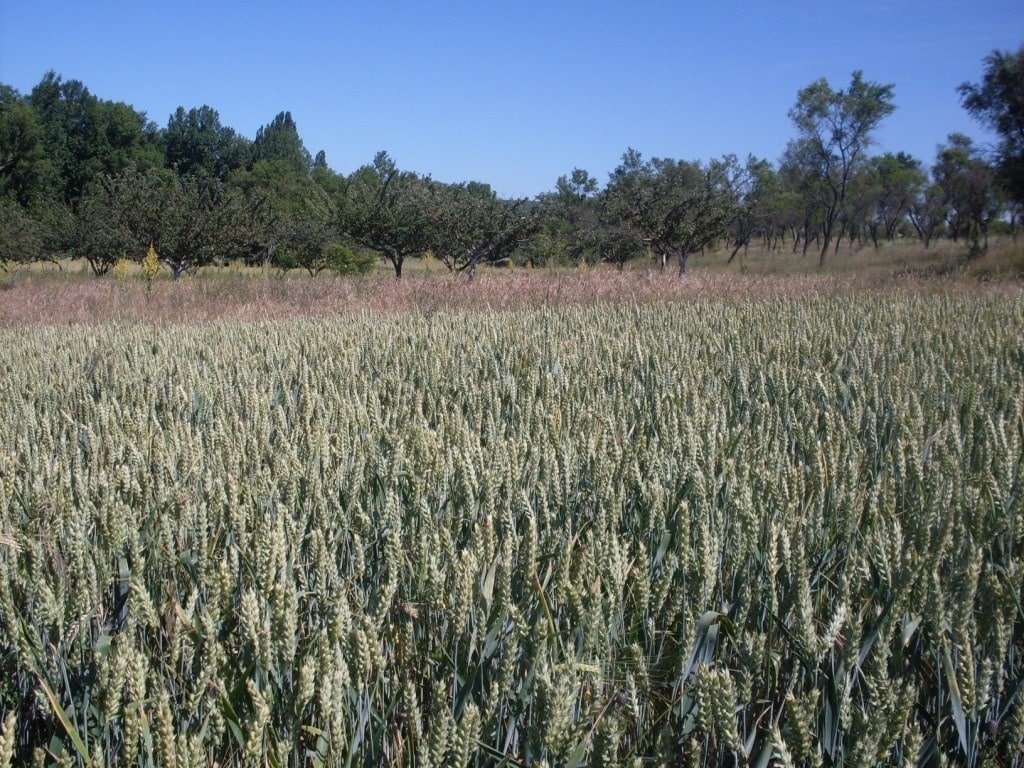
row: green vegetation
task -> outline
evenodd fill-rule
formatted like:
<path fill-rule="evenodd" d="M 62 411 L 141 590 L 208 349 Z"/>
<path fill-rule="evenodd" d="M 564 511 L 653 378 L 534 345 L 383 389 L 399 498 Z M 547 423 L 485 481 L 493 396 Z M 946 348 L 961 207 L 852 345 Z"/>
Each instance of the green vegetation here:
<path fill-rule="evenodd" d="M 129 105 L 105 101 L 51 72 L 26 96 L 0 83 L 0 714 L 0 766 L 266 766 L 957 765 L 1024 767 L 1024 295 L 1024 253 L 1015 236 L 1020 210 L 1022 52 L 989 56 L 981 84 L 960 86 L 964 107 L 1001 136 L 994 159 L 962 134 L 951 134 L 930 167 L 903 152 L 871 156 L 872 131 L 896 108 L 893 90 L 854 73 L 845 91 L 819 80 L 800 90 L 790 114 L 798 134 L 777 163 L 751 156 L 689 161 L 626 152 L 604 185 L 578 167 L 534 199 L 502 200 L 486 182 L 443 183 L 400 167 L 385 151 L 346 177 L 306 150 L 293 115 L 282 111 L 250 140 L 223 125 L 213 107 L 178 108 L 161 129 Z M 680 281 L 657 276 L 675 259 L 681 276 L 697 253 L 703 267 Z"/>
<path fill-rule="evenodd" d="M 853 297 L 554 307 L 503 313 L 451 311 L 246 324 L 59 326 L 0 330 L 0 713 L 0 765 L 595 765 L 674 764 L 739 765 L 1022 765 L 1024 736 L 1024 478 L 1024 298 L 860 294 Z"/>
<path fill-rule="evenodd" d="M 998 134 L 1000 141 L 995 165 L 1014 213 L 1019 217 L 1024 210 L 1024 46 L 1016 52 L 995 51 L 986 58 L 982 81 L 978 84 L 964 83 L 958 89 L 964 106 L 971 114 Z"/>
<path fill-rule="evenodd" d="M 151 243 L 175 278 L 205 266 L 230 262 L 304 268 L 314 275 L 326 270 L 353 270 L 338 254 L 377 254 L 401 278 L 406 261 L 432 253 L 448 270 L 474 276 L 480 264 L 566 266 L 603 261 L 619 265 L 648 255 L 663 269 L 674 259 L 682 275 L 691 256 L 715 247 L 746 248 L 753 244 L 805 253 L 813 246 L 823 267 L 830 249 L 846 242 L 877 247 L 901 237 L 918 237 L 926 249 L 939 237 L 963 245 L 961 261 L 984 255 L 990 231 L 1004 226 L 1014 231 L 1021 212 L 1023 52 L 995 52 L 986 59 L 983 82 L 959 87 L 965 109 L 1000 134 L 999 152 L 991 160 L 966 136 L 952 133 L 928 170 L 922 160 L 903 153 L 869 154 L 876 127 L 897 108 L 893 86 L 873 83 L 854 71 L 848 88 L 837 90 L 822 78 L 799 90 L 789 113 L 797 133 L 776 165 L 762 158 L 731 155 L 705 161 L 657 157 L 647 160 L 630 148 L 603 187 L 583 168 L 557 180 L 553 191 L 517 200 L 501 199 L 484 180 L 445 184 L 399 166 L 385 151 L 347 176 L 331 169 L 322 150 L 312 157 L 290 112 L 282 111 L 250 140 L 224 125 L 213 107 L 177 108 L 162 129 L 129 105 L 97 99 L 82 83 L 50 73 L 26 96 L 0 83 L 0 266 L 81 258 L 101 277 L 120 260 L 140 262 Z"/>

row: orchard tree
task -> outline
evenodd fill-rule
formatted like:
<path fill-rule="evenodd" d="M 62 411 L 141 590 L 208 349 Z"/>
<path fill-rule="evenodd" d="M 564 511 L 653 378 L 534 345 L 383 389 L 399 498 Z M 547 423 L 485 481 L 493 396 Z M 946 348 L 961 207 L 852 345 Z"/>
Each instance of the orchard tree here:
<path fill-rule="evenodd" d="M 717 161 L 704 166 L 698 162 L 678 161 L 666 158 L 654 158 L 645 162 L 638 151 L 630 149 L 624 154 L 620 164 L 611 174 L 603 195 L 605 221 L 609 223 L 619 222 L 622 231 L 653 254 L 663 271 L 670 259 L 677 258 L 680 276 L 684 274 L 690 256 L 725 236 L 735 208 L 735 198 L 728 185 L 727 162 Z"/>
<path fill-rule="evenodd" d="M 65 231 L 66 244 L 64 250 L 70 257 L 85 259 L 94 275 L 98 277 L 107 273 L 121 258 L 140 257 L 138 246 L 127 229 L 120 225 L 117 212 L 111 209 L 111 201 L 100 185 L 96 185 L 79 200 L 70 219 L 70 225 Z"/>
<path fill-rule="evenodd" d="M 847 90 L 833 90 L 823 77 L 799 91 L 796 103 L 788 114 L 800 133 L 801 156 L 807 167 L 807 171 L 823 185 L 821 221 L 823 238 L 819 262 L 823 266 L 839 220 L 847 201 L 847 194 L 854 174 L 871 143 L 871 134 L 881 121 L 894 111 L 893 86 L 864 81 L 862 71 L 855 71 Z"/>
<path fill-rule="evenodd" d="M 769 161 L 750 155 L 742 166 L 735 156 L 729 155 L 723 161 L 726 171 L 727 183 L 734 202 L 733 217 L 728 230 L 733 248 L 727 263 L 731 263 L 740 251 L 747 249 L 753 236 L 760 235 L 768 241 L 773 231 L 781 189 L 778 174 Z"/>
<path fill-rule="evenodd" d="M 432 247 L 432 223 L 426 213 L 427 180 L 412 172 L 400 171 L 395 162 L 385 151 L 377 152 L 372 164 L 362 167 L 353 173 L 345 183 L 338 202 L 337 219 L 339 229 L 357 244 L 379 254 L 391 263 L 397 280 L 401 278 L 403 265 L 408 257 L 421 255 Z"/>
<path fill-rule="evenodd" d="M 466 272 L 471 281 L 479 265 L 485 263 L 498 263 L 510 258 L 513 252 L 538 231 L 540 219 L 537 209 L 528 199 L 504 200 L 499 198 L 486 183 L 470 182 L 465 184 L 451 185 L 432 184 L 430 188 L 428 215 L 432 225 L 431 249 L 435 256 L 452 271 Z"/>
<path fill-rule="evenodd" d="M 10 265 L 37 261 L 43 257 L 45 245 L 45 238 L 40 222 L 28 215 L 20 204 L 14 201 L 0 197 L 0 269 L 7 271 Z"/>
<path fill-rule="evenodd" d="M 252 242 L 257 210 L 238 190 L 228 188 L 216 181 L 195 176 L 180 176 L 172 170 L 155 169 L 145 172 L 134 171 L 104 180 L 106 204 L 119 225 L 131 240 L 136 258 L 140 258 L 152 244 L 159 258 L 171 271 L 175 281 L 183 274 L 203 266 L 244 255 Z"/>
<path fill-rule="evenodd" d="M 1024 45 L 1015 53 L 994 51 L 984 60 L 985 68 L 981 82 L 977 84 L 965 83 L 958 88 L 963 105 L 971 115 L 996 132 L 1000 138 L 997 155 L 996 166 L 999 179 L 1018 212 L 1024 207 Z"/>
<path fill-rule="evenodd" d="M 995 185 L 995 173 L 970 138 L 955 132 L 948 137 L 948 144 L 939 147 L 935 164 L 932 170 L 935 182 L 943 192 L 950 234 L 954 241 L 963 236 L 968 239 L 971 255 L 978 255 L 988 249 L 988 225 L 999 215 L 1001 204 Z"/>

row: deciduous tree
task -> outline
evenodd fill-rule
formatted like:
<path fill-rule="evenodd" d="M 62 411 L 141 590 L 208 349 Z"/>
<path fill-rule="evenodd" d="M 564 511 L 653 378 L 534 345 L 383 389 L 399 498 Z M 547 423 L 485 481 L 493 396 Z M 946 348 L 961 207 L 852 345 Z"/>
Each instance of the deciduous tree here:
<path fill-rule="evenodd" d="M 279 161 L 286 164 L 297 173 L 309 174 L 313 167 L 313 160 L 299 135 L 297 126 L 290 112 L 285 111 L 278 114 L 271 123 L 259 128 L 252 144 L 252 159 L 254 163 L 265 161 Z"/>
<path fill-rule="evenodd" d="M 932 183 L 921 189 L 912 201 L 908 214 L 910 220 L 921 241 L 926 249 L 930 246 L 932 239 L 946 220 L 948 206 L 946 205 L 944 192 L 938 184 Z"/>
<path fill-rule="evenodd" d="M 215 109 L 206 105 L 186 111 L 180 106 L 170 117 L 163 133 L 167 166 L 173 168 L 183 175 L 198 174 L 223 182 L 227 180 L 230 174 L 248 164 L 251 152 L 251 143 L 239 135 L 232 129 L 221 125 L 219 114 Z"/>
<path fill-rule="evenodd" d="M 426 180 L 411 172 L 400 171 L 392 158 L 384 151 L 377 153 L 372 164 L 360 168 L 349 177 L 338 202 L 337 220 L 341 231 L 358 244 L 378 253 L 389 261 L 394 269 L 396 280 L 401 278 L 403 265 L 407 258 L 424 254 L 432 245 L 432 223 L 426 214 L 424 197 L 427 193 Z"/>
<path fill-rule="evenodd" d="M 994 51 L 983 60 L 985 67 L 981 82 L 976 84 L 964 83 L 958 89 L 963 105 L 969 113 L 998 134 L 1000 138 L 996 162 L 1000 182 L 1019 211 L 1024 205 L 1024 45 L 1015 53 Z"/>
<path fill-rule="evenodd" d="M 104 180 L 105 201 L 119 225 L 132 240 L 138 259 L 151 244 L 176 280 L 185 273 L 205 265 L 241 256 L 246 252 L 253 238 L 255 208 L 241 193 L 214 180 L 191 176 L 182 177 L 170 170 L 156 169 L 145 172 L 134 171 Z"/>
<path fill-rule="evenodd" d="M 40 222 L 26 214 L 25 210 L 15 201 L 0 197 L 0 268 L 6 271 L 11 264 L 35 262 L 44 255 L 45 238 Z"/>
<path fill-rule="evenodd" d="M 293 165 L 281 159 L 260 161 L 249 170 L 236 171 L 231 177 L 231 185 L 241 190 L 252 208 L 258 212 L 249 261 L 273 262 L 292 267 L 302 267 L 314 274 L 327 268 L 326 250 L 329 244 L 339 241 L 334 202 L 327 191 L 307 174 L 296 170 Z"/>
<path fill-rule="evenodd" d="M 913 204 L 927 183 L 927 178 L 922 170 L 920 161 L 905 152 L 894 154 L 888 153 L 872 158 L 870 162 L 870 172 L 873 176 L 875 191 L 873 226 L 881 226 L 887 240 L 892 241 L 900 224 L 904 222 Z M 877 235 L 874 241 L 877 247 Z"/>
<path fill-rule="evenodd" d="M 962 134 L 954 133 L 949 136 L 947 144 L 939 147 L 935 165 L 932 170 L 935 182 L 943 192 L 951 237 L 957 241 L 962 235 L 968 239 L 972 256 L 987 251 L 989 224 L 998 216 L 1000 209 L 1000 200 L 996 190 L 994 169 L 986 162 L 981 153 L 970 138 Z"/>
<path fill-rule="evenodd" d="M 864 81 L 862 71 L 854 71 L 849 88 L 834 91 L 823 77 L 799 91 L 796 103 L 788 114 L 800 133 L 801 156 L 809 172 L 821 182 L 824 193 L 821 216 L 822 228 L 822 243 L 820 263 L 824 265 L 828 249 L 847 198 L 847 193 L 855 170 L 862 161 L 871 142 L 871 133 L 883 119 L 894 111 L 893 86 Z"/>
<path fill-rule="evenodd" d="M 537 231 L 541 222 L 536 208 L 528 199 L 502 200 L 485 184 L 472 182 L 458 185 L 432 184 L 428 212 L 432 225 L 431 250 L 451 271 L 465 271 L 471 281 L 479 264 L 500 262 L 509 258 L 515 250 Z"/>
<path fill-rule="evenodd" d="M 162 165 L 163 159 L 157 127 L 140 112 L 123 103 L 102 101 L 91 94 L 84 84 L 76 80 L 64 80 L 51 70 L 31 92 L 29 102 L 37 112 L 42 131 L 42 140 L 48 162 L 48 172 L 44 183 L 48 194 L 72 206 L 101 176 L 120 174 L 131 166 L 143 169 Z"/>
<path fill-rule="evenodd" d="M 563 175 L 557 179 L 554 191 L 538 196 L 536 209 L 539 220 L 537 234 L 519 251 L 531 265 L 539 265 L 591 263 L 599 258 L 596 233 L 600 227 L 598 200 L 599 182 L 585 170 L 577 168 L 569 175 Z"/>
<path fill-rule="evenodd" d="M 38 200 L 44 192 L 42 186 L 48 166 L 43 140 L 42 128 L 36 111 L 27 100 L 11 87 L 0 84 L 0 198 L 8 197 L 23 206 L 27 206 Z"/>
<path fill-rule="evenodd" d="M 735 156 L 730 155 L 723 160 L 726 170 L 727 183 L 734 202 L 733 215 L 729 230 L 733 249 L 727 262 L 732 262 L 742 248 L 746 250 L 753 236 L 760 234 L 767 240 L 772 231 L 777 212 L 781 187 L 778 175 L 769 161 L 750 155 L 742 166 Z"/>
<path fill-rule="evenodd" d="M 725 162 L 712 162 L 705 166 L 700 163 L 659 158 L 644 161 L 638 151 L 631 149 L 625 153 L 619 166 L 612 172 L 604 193 L 605 220 L 622 222 L 624 231 L 652 252 L 663 270 L 672 257 L 678 260 L 680 275 L 684 274 L 689 256 L 725 236 L 734 211 L 735 199 L 729 188 Z"/>

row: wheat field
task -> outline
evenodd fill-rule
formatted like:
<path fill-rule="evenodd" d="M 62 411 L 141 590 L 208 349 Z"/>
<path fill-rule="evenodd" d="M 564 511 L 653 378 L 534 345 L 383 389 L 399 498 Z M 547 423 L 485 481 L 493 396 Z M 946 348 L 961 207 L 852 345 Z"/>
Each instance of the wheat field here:
<path fill-rule="evenodd" d="M 1024 765 L 1024 295 L 871 295 L 525 308 L 163 325 L 118 323 L 0 329 L 0 765 L 299 766 Z"/>

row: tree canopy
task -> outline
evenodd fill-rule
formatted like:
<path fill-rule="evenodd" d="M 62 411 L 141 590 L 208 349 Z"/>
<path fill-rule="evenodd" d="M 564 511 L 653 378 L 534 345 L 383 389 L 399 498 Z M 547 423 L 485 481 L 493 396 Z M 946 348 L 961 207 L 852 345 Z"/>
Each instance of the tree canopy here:
<path fill-rule="evenodd" d="M 871 133 L 883 119 L 895 110 L 892 84 L 884 85 L 864 80 L 862 71 L 853 72 L 849 88 L 835 91 L 823 77 L 800 90 L 795 104 L 788 114 L 800 134 L 798 149 L 794 156 L 817 186 L 822 198 L 822 243 L 820 260 L 823 265 L 844 205 L 853 175 L 865 156 L 872 139 Z"/>
<path fill-rule="evenodd" d="M 230 173 L 246 166 L 251 158 L 250 142 L 237 135 L 233 129 L 221 125 L 219 114 L 212 107 L 204 106 L 186 111 L 181 106 L 170 117 L 163 135 L 166 165 L 183 175 L 198 174 L 221 181 L 226 181 Z"/>
<path fill-rule="evenodd" d="M 997 165 L 1000 179 L 1009 196 L 1020 210 L 1024 205 L 1024 45 L 1016 53 L 993 51 L 984 61 L 984 71 L 981 82 L 976 84 L 964 83 L 958 89 L 964 107 L 971 115 L 996 132 L 1000 139 L 997 154 Z"/>
<path fill-rule="evenodd" d="M 672 258 L 678 260 L 680 274 L 684 274 L 688 258 L 725 235 L 737 202 L 727 183 L 724 162 L 702 163 L 659 158 L 644 161 L 638 151 L 630 149 L 623 155 L 621 164 L 612 172 L 605 193 L 606 219 L 622 222 L 625 227 L 623 231 L 652 252 L 663 270 Z"/>
<path fill-rule="evenodd" d="M 309 153 L 291 111 L 281 110 L 249 139 L 224 124 L 214 106 L 177 107 L 162 129 L 128 104 L 99 99 L 81 82 L 48 72 L 27 95 L 0 83 L 0 262 L 6 265 L 23 261 L 81 259 L 99 276 L 121 259 L 140 261 L 152 245 L 175 278 L 206 264 L 236 259 L 288 269 L 364 271 L 376 254 L 401 278 L 406 260 L 431 253 L 452 270 L 472 276 L 481 264 L 580 264 L 606 261 L 619 265 L 647 254 L 662 270 L 673 260 L 684 274 L 690 256 L 716 244 L 728 244 L 732 258 L 758 239 L 768 248 L 817 249 L 822 265 L 830 248 L 916 234 L 926 246 L 942 235 L 968 244 L 971 254 L 984 250 L 990 226 L 1008 211 L 1014 217 L 1024 212 L 1024 47 L 1017 53 L 992 52 L 978 84 L 965 83 L 957 89 L 964 107 L 1001 137 L 994 156 L 964 136 L 954 134 L 940 150 L 930 171 L 921 160 L 900 152 L 870 155 L 874 130 L 895 109 L 893 85 L 874 83 L 855 70 L 847 87 L 836 90 L 823 77 L 801 89 L 788 113 L 797 132 L 777 161 L 732 155 L 706 161 L 644 156 L 630 148 L 603 184 L 581 167 L 557 179 L 552 190 L 531 198 L 503 199 L 484 181 L 444 183 L 400 166 L 385 151 L 347 175 L 330 169 L 325 152 Z"/>
<path fill-rule="evenodd" d="M 428 193 L 426 180 L 412 172 L 400 171 L 394 160 L 385 151 L 377 153 L 372 163 L 355 171 L 344 186 L 338 210 L 338 225 L 357 244 L 378 253 L 391 263 L 397 279 L 401 278 L 403 265 L 407 258 L 425 253 L 432 245 L 432 225 L 425 213 L 425 198 Z"/>

